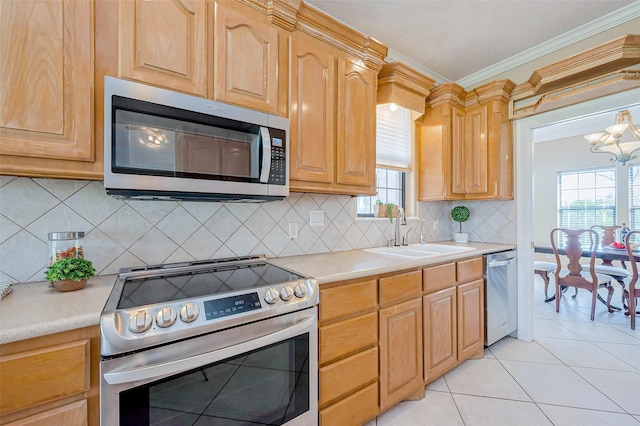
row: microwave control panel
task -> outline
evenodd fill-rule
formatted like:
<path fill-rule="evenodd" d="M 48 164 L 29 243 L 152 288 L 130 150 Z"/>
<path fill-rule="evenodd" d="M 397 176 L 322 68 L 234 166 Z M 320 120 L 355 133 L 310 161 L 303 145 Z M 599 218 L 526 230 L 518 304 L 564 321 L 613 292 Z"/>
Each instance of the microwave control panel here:
<path fill-rule="evenodd" d="M 269 184 L 286 185 L 287 171 L 286 150 L 285 145 L 284 132 L 274 129 L 269 129 L 272 135 L 271 154 L 271 167 L 269 179 Z"/>

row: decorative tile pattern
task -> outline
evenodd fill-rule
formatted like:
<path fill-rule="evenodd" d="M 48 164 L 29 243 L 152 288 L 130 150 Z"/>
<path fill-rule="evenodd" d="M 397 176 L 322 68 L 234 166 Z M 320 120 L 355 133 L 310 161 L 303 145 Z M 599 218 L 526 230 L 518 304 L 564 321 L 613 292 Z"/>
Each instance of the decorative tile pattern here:
<path fill-rule="evenodd" d="M 355 219 L 355 197 L 338 195 L 293 193 L 283 201 L 258 204 L 252 203 L 181 202 L 167 201 L 122 201 L 106 195 L 102 183 L 82 180 L 34 179 L 20 177 L 0 176 L 0 278 L 20 282 L 42 280 L 42 273 L 47 263 L 47 233 L 59 231 L 85 231 L 85 256 L 93 261 L 98 274 L 113 274 L 123 267 L 260 253 L 272 257 L 357 249 L 380 246 L 394 236 L 394 226 L 386 219 Z M 472 241 L 515 242 L 515 202 L 464 202 L 471 209 L 471 220 L 463 225 Z M 402 235 L 408 233 L 410 242 L 418 242 L 421 229 L 428 234 L 429 241 L 451 240 L 455 225 L 448 215 L 452 207 L 460 202 L 419 202 L 418 217 L 407 219 L 407 227 L 402 227 Z M 323 210 L 324 225 L 316 228 L 309 225 L 309 210 Z M 298 224 L 298 238 L 292 239 L 287 235 L 290 221 Z M 439 230 L 433 230 L 433 220 L 439 222 Z"/>

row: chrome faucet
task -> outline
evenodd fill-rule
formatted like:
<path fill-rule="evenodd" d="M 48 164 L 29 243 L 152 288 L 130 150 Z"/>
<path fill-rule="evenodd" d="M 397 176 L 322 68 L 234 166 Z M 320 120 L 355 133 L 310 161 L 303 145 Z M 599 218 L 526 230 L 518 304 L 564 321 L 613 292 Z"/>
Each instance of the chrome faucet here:
<path fill-rule="evenodd" d="M 398 214 L 395 220 L 395 224 L 394 243 L 395 246 L 400 246 L 401 242 L 400 225 L 406 225 L 406 217 L 405 217 L 403 208 L 399 208 L 398 210 Z"/>

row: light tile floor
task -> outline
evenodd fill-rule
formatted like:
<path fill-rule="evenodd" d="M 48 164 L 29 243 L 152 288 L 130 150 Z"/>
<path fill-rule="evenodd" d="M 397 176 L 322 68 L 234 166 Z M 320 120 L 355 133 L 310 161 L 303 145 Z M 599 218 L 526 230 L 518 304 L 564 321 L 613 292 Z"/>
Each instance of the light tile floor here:
<path fill-rule="evenodd" d="M 543 282 L 536 275 L 534 311 L 534 342 L 529 343 L 508 337 L 487 348 L 482 359 L 469 360 L 427 386 L 424 400 L 402 402 L 365 425 L 384 426 L 466 425 L 473 426 L 524 425 L 589 426 L 612 425 L 640 425 L 640 326 L 631 331 L 629 319 L 620 312 L 608 313 L 604 305 L 598 303 L 595 320 L 590 322 L 590 295 L 582 289 L 575 300 L 565 295 L 561 300 L 560 313 L 555 313 L 555 302 L 544 303 Z M 614 302 L 620 304 L 620 287 L 615 288 Z M 548 293 L 554 293 L 551 285 Z"/>

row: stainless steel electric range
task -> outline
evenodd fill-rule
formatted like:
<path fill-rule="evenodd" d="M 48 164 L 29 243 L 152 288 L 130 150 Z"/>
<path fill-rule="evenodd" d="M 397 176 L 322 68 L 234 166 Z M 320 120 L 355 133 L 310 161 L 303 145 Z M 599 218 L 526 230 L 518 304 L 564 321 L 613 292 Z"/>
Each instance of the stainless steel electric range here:
<path fill-rule="evenodd" d="M 196 425 L 212 424 L 221 425 L 317 425 L 317 309 L 319 290 L 316 280 L 275 265 L 261 255 L 122 269 L 101 316 L 101 421 L 102 425 L 165 424 Z"/>

